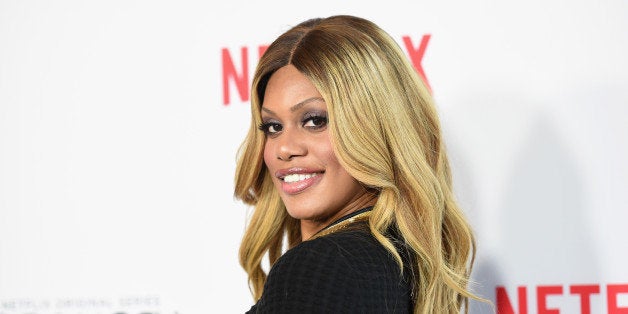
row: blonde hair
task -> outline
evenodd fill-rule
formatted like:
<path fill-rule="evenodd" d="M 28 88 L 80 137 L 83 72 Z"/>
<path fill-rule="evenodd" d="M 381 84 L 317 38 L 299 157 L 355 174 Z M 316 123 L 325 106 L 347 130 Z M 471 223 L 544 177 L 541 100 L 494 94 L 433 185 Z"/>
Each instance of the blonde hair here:
<path fill-rule="evenodd" d="M 257 127 L 261 122 L 260 111 L 267 82 L 274 71 L 291 63 L 314 84 L 327 104 L 331 142 L 339 162 L 359 182 L 378 191 L 378 199 L 369 217 L 369 226 L 373 235 L 396 259 L 403 272 L 403 261 L 385 232 L 391 227 L 395 227 L 414 256 L 411 269 L 415 270 L 412 295 L 416 313 L 458 313 L 463 306 L 468 310 L 468 297 L 476 298 L 466 289 L 476 247 L 473 234 L 454 198 L 450 171 L 436 110 L 427 89 L 395 41 L 375 24 L 367 20 L 350 16 L 334 16 L 324 19 L 314 19 L 299 24 L 282 35 L 272 43 L 259 62 L 253 79 L 251 100 L 252 120 L 248 134 L 239 151 L 235 181 L 235 196 L 255 208 L 240 247 L 240 261 L 249 276 L 249 281 L 255 300 L 260 298 L 267 275 L 261 265 L 264 255 L 268 254 L 270 266 L 281 256 L 285 234 L 290 248 L 301 241 L 299 222 L 288 215 L 263 161 L 265 136 Z"/>

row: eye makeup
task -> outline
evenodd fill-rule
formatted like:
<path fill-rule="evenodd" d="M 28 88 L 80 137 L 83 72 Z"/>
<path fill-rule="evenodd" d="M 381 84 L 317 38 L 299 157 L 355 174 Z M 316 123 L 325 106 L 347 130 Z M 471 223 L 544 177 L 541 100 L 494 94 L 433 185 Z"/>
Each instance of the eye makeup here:
<path fill-rule="evenodd" d="M 302 126 L 313 130 L 317 130 L 325 128 L 328 122 L 327 112 L 323 111 L 309 111 L 304 114 L 302 120 L 301 119 Z"/>
<path fill-rule="evenodd" d="M 258 129 L 268 136 L 268 135 L 272 135 L 279 132 L 283 129 L 283 126 L 278 121 L 269 119 L 269 120 L 262 122 L 258 127 Z"/>
<path fill-rule="evenodd" d="M 300 120 L 300 126 L 309 130 L 314 131 L 318 131 L 324 129 L 327 125 L 328 121 L 327 112 L 323 110 L 318 111 L 308 111 L 303 114 Z M 268 136 L 271 135 L 275 135 L 282 131 L 284 127 L 282 123 L 276 119 L 267 118 L 262 120 L 264 121 L 258 126 L 258 129 Z"/>

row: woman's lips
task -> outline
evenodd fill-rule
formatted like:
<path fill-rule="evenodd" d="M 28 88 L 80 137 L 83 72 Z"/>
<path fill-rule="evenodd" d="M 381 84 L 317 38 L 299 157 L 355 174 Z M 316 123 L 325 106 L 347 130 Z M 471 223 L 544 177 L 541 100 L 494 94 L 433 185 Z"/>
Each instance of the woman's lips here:
<path fill-rule="evenodd" d="M 308 178 L 294 182 L 287 182 L 282 180 L 281 185 L 283 192 L 291 195 L 300 193 L 311 186 L 317 183 L 321 180 L 323 173 L 314 173 L 314 175 Z"/>
<path fill-rule="evenodd" d="M 317 183 L 321 180 L 324 172 L 301 168 L 291 168 L 289 169 L 284 169 L 277 172 L 276 175 L 281 181 L 281 188 L 284 193 L 291 195 L 298 194 Z"/>

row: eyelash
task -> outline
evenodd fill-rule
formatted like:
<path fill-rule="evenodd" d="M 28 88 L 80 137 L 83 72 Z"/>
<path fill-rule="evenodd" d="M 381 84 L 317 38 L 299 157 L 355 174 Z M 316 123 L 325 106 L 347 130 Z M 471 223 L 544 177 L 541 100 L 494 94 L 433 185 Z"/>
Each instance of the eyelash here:
<path fill-rule="evenodd" d="M 306 114 L 301 121 L 301 125 L 312 130 L 319 130 L 325 127 L 328 123 L 328 119 L 326 115 L 314 114 Z M 270 136 L 275 135 L 281 131 L 284 127 L 278 122 L 270 121 L 268 122 L 264 122 L 259 125 L 258 129 L 262 131 L 266 136 Z M 310 120 L 314 125 L 312 126 L 305 126 Z M 280 129 L 271 132 L 270 127 L 272 127 Z"/>

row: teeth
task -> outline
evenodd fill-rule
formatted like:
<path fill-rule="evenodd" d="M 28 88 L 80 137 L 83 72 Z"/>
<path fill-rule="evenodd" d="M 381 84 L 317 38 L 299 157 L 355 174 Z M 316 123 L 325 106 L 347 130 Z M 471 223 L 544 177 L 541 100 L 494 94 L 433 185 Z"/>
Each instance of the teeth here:
<path fill-rule="evenodd" d="M 311 178 L 317 175 L 317 173 L 313 173 L 309 174 L 293 174 L 287 175 L 282 179 L 286 182 L 289 183 L 296 182 Z"/>

